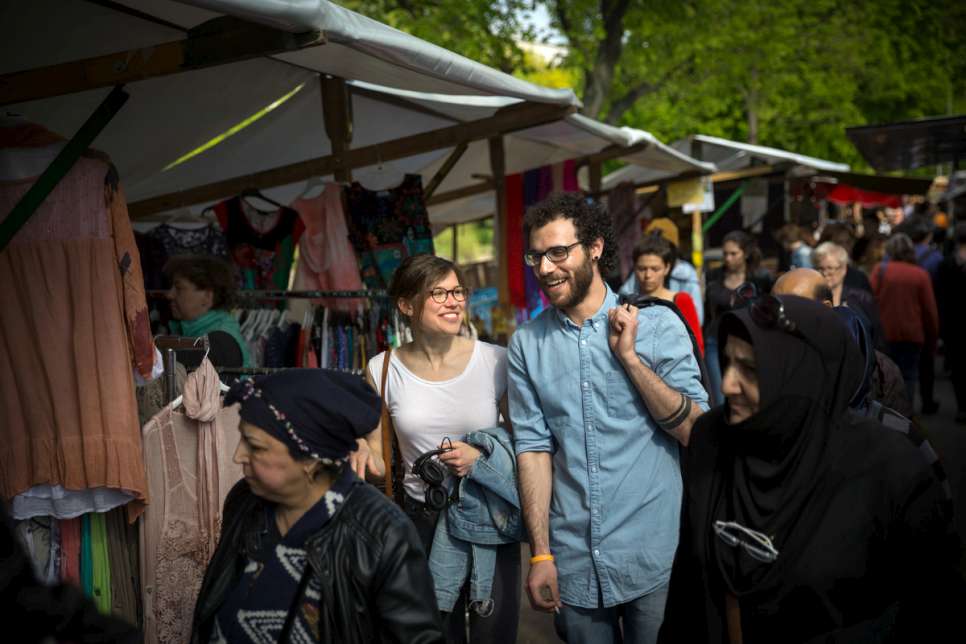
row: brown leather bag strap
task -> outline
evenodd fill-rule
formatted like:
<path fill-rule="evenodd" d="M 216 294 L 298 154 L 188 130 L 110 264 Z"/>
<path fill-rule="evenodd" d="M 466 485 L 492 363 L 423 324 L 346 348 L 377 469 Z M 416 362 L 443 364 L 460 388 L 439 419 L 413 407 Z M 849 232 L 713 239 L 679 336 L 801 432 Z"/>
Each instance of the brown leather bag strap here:
<path fill-rule="evenodd" d="M 726 617 L 727 623 L 728 639 L 730 644 L 742 644 L 743 639 L 740 610 L 738 599 L 734 594 L 726 591 L 725 596 Z"/>
<path fill-rule="evenodd" d="M 382 450 L 385 472 L 385 493 L 390 499 L 394 498 L 393 483 L 393 438 L 395 434 L 387 401 L 387 390 L 388 374 L 391 356 L 391 348 L 387 348 L 384 359 L 382 369 L 380 390 L 382 401 L 381 428 Z"/>

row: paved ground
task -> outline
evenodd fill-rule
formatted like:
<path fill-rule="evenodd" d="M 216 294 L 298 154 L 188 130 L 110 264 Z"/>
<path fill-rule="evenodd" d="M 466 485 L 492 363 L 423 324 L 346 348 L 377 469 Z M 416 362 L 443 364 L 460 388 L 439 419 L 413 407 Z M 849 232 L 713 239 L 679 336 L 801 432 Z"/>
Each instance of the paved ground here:
<path fill-rule="evenodd" d="M 947 375 L 943 372 L 941 359 L 937 364 L 936 396 L 941 405 L 937 415 L 921 418 L 921 422 L 934 446 L 943 460 L 954 494 L 957 527 L 962 541 L 966 545 L 966 425 L 955 423 L 956 406 L 951 384 Z M 519 644 L 540 644 L 558 642 L 553 627 L 552 615 L 537 612 L 531 609 L 524 590 L 521 597 L 520 624 L 518 640 Z M 523 545 L 523 581 L 526 577 L 529 555 L 529 546 Z M 964 555 L 963 569 L 966 574 L 966 555 Z M 921 407 L 917 401 L 916 408 Z"/>

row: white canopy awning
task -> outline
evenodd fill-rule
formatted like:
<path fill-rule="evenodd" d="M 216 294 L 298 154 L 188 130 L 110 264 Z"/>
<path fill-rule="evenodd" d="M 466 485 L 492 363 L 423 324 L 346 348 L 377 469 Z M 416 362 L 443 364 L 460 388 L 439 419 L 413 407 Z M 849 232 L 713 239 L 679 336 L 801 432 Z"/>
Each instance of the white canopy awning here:
<path fill-rule="evenodd" d="M 124 179 L 129 201 L 136 202 L 325 156 L 333 149 L 325 133 L 319 73 L 349 79 L 353 119 L 352 150 L 486 118 L 511 105 L 534 104 L 575 108 L 580 104 L 571 90 L 543 88 L 503 73 L 322 0 L 122 0 L 105 5 L 83 0 L 32 0 L 28 3 L 4 3 L 0 8 L 5 37 L 0 44 L 0 75 L 185 39 L 187 31 L 224 13 L 290 32 L 321 31 L 327 42 L 309 48 L 133 82 L 126 87 L 131 98 L 92 145 L 110 154 Z M 507 173 L 603 151 L 611 146 L 654 141 L 626 159 L 663 173 L 707 172 L 709 167 L 661 144 L 645 132 L 614 128 L 574 114 L 563 120 L 505 135 Z M 71 136 L 111 90 L 100 88 L 5 107 L 65 136 Z M 491 174 L 486 140 L 473 142 L 439 188 L 436 194 L 480 183 L 475 176 Z M 438 224 L 475 219 L 493 212 L 493 192 L 431 208 L 431 219 Z M 420 173 L 428 182 L 452 150 L 441 148 L 390 162 L 398 171 Z M 166 170 L 174 161 L 287 95 L 293 95 L 261 118 L 198 155 Z M 306 189 L 304 180 L 262 192 L 285 204 Z M 373 167 L 353 171 L 364 182 Z"/>
<path fill-rule="evenodd" d="M 738 142 L 705 135 L 693 135 L 673 143 L 672 147 L 683 154 L 693 154 L 703 161 L 713 163 L 719 171 L 739 170 L 748 167 L 756 162 L 771 165 L 782 163 L 789 163 L 818 170 L 844 172 L 849 171 L 849 165 L 799 154 L 775 148 Z M 641 167 L 628 166 L 620 169 L 606 176 L 602 182 L 604 189 L 610 189 L 622 182 L 627 181 L 638 184 L 655 183 L 665 179 L 660 174 Z"/>

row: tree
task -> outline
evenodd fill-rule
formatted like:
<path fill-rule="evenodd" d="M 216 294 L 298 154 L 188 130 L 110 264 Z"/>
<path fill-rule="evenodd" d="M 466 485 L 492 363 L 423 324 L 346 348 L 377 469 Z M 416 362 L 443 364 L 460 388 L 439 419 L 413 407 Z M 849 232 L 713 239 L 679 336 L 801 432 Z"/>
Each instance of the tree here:
<path fill-rule="evenodd" d="M 525 0 L 499 0 L 492 2 L 481 0 L 373 0 L 347 0 L 339 3 L 350 9 L 477 61 L 509 73 L 526 68 L 524 54 L 515 42 L 532 37 L 530 28 L 522 24 L 520 17 L 531 4 Z"/>

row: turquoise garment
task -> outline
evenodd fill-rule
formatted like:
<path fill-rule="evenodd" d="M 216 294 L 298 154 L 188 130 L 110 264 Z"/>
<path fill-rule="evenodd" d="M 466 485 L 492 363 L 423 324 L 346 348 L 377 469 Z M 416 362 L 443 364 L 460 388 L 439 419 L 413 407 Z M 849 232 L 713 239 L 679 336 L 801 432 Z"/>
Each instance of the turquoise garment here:
<path fill-rule="evenodd" d="M 200 337 L 214 331 L 220 331 L 231 335 L 237 342 L 241 350 L 243 358 L 243 367 L 253 367 L 247 343 L 241 335 L 239 324 L 231 314 L 223 310 L 212 310 L 194 320 L 171 320 L 170 327 L 172 333 L 189 337 Z"/>
<path fill-rule="evenodd" d="M 91 518 L 90 514 L 84 514 L 81 518 L 81 540 L 80 563 L 80 573 L 81 585 L 85 595 L 89 597 L 93 598 L 93 559 L 91 535 Z"/>

